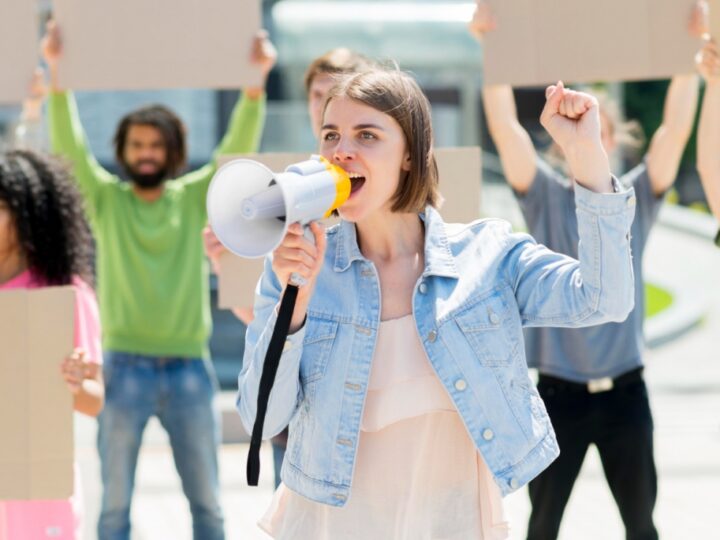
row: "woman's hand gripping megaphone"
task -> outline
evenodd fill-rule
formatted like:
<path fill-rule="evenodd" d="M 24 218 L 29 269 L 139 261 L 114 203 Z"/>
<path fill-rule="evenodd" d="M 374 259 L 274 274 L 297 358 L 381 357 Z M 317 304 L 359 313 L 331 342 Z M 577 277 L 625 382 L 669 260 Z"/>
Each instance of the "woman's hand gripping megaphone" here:
<path fill-rule="evenodd" d="M 273 252 L 272 268 L 278 280 L 284 286 L 290 284 L 300 287 L 298 298 L 298 306 L 304 296 L 309 300 L 314 289 L 314 285 L 322 267 L 326 249 L 325 227 L 319 222 L 312 222 L 307 226 L 303 226 L 298 223 L 294 223 L 288 227 L 288 231 L 280 245 Z"/>

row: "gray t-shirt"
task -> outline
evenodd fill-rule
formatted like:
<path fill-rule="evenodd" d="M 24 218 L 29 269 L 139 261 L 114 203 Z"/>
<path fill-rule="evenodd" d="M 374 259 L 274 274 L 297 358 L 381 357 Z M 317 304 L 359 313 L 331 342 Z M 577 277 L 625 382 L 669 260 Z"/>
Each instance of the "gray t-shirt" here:
<path fill-rule="evenodd" d="M 526 352 L 529 366 L 538 368 L 541 373 L 577 382 L 586 382 L 591 379 L 617 376 L 642 365 L 641 353 L 643 345 L 644 289 L 642 274 L 642 257 L 650 229 L 656 219 L 663 198 L 653 194 L 646 166 L 644 162 L 618 179 L 626 187 L 634 187 L 637 201 L 635 218 L 631 228 L 631 244 L 635 282 L 635 308 L 623 323 L 609 323 L 593 327 L 574 329 L 550 328 L 530 328 L 525 330 Z M 530 233 L 540 243 L 555 251 L 577 258 L 579 237 L 574 195 L 571 181 L 556 172 L 545 162 L 538 160 L 537 172 L 530 190 L 524 195 L 516 194 Z"/>

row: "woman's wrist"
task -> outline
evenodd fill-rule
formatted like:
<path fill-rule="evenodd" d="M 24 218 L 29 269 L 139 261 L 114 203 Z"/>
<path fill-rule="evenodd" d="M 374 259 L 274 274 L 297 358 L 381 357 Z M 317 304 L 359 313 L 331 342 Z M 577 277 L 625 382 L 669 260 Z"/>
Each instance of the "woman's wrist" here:
<path fill-rule="evenodd" d="M 579 145 L 570 148 L 566 153 L 571 172 L 576 180 L 586 188 L 596 192 L 603 192 L 608 193 L 613 191 L 612 179 L 608 157 L 604 149 L 600 143 L 594 143 L 587 146 Z"/>

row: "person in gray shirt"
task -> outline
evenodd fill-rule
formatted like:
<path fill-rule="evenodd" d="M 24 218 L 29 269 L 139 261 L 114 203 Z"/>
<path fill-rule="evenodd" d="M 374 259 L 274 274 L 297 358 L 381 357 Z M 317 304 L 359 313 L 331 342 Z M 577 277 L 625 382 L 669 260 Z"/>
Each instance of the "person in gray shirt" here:
<path fill-rule="evenodd" d="M 645 306 L 642 273 L 642 255 L 663 198 L 674 182 L 685 146 L 691 132 L 698 99 L 698 78 L 694 75 L 673 77 L 666 97 L 663 122 L 653 136 L 647 152 L 640 164 L 620 178 L 621 183 L 635 188 L 636 215 L 631 231 L 635 285 L 635 309 L 624 322 L 572 330 L 555 328 L 529 329 L 526 334 L 526 353 L 529 365 L 539 370 L 538 390 L 544 401 L 558 438 L 561 456 L 529 485 L 532 507 L 527 536 L 528 540 L 548 540 L 557 538 L 564 510 L 590 443 L 597 446 L 607 480 L 620 511 L 628 540 L 652 540 L 658 538 L 652 515 L 657 493 L 657 479 L 653 454 L 653 424 L 646 387 L 642 376 L 643 320 Z M 486 86 L 483 90 L 484 109 L 490 133 L 498 150 L 505 176 L 517 197 L 530 233 L 541 243 L 553 250 L 577 257 L 579 237 L 573 191 L 574 181 L 557 172 L 538 156 L 529 135 L 518 121 L 512 87 L 507 86 Z M 610 103 L 601 101 L 602 140 L 606 152 L 611 155 L 619 149 L 621 138 L 619 117 L 614 117 Z M 497 22 L 486 2 L 479 0 L 470 28 L 477 38 L 496 27 Z"/>

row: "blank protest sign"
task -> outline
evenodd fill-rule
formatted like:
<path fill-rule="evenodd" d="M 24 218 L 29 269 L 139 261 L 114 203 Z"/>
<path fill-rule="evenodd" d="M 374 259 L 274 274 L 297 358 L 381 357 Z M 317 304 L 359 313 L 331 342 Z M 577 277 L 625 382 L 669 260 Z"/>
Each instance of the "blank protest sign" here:
<path fill-rule="evenodd" d="M 510 84 L 514 86 L 529 86 L 542 85 L 560 80 L 571 82 L 638 80 L 670 77 L 677 74 L 694 72 L 693 59 L 700 42 L 689 35 L 687 27 L 695 0 L 525 0 L 489 0 L 498 21 L 498 28 L 484 36 L 484 76 L 486 84 Z"/>
<path fill-rule="evenodd" d="M 260 70 L 249 62 L 252 38 L 261 25 L 260 0 L 121 0 L 54 0 L 55 17 L 61 30 L 64 52 L 60 67 L 60 83 L 65 88 L 89 90 L 122 89 L 201 88 L 234 88 L 259 85 L 262 81 Z"/>
<path fill-rule="evenodd" d="M 720 0 L 710 0 L 709 4 L 710 6 L 710 32 L 716 41 L 720 40 Z"/>
<path fill-rule="evenodd" d="M 4 437 L 0 450 L 0 499 L 66 499 L 73 494 L 73 399 L 60 373 L 60 363 L 73 351 L 74 333 L 75 292 L 71 286 L 31 290 L 19 289 L 0 292 L 0 422 L 0 430 Z"/>
<path fill-rule="evenodd" d="M 2 0 L 3 5 L 0 11 L 0 68 L 2 72 L 0 79 L 0 103 L 19 103 L 26 97 L 35 67 L 38 61 L 38 27 L 37 6 L 35 2 L 28 0 Z"/>

